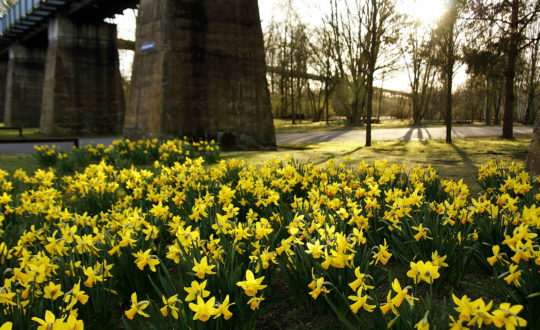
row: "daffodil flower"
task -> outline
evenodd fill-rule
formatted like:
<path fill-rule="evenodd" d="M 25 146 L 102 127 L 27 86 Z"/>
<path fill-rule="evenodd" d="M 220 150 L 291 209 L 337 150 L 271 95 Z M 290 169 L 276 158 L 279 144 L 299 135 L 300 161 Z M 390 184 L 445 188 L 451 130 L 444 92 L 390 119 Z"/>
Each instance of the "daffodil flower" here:
<path fill-rule="evenodd" d="M 264 276 L 260 277 L 256 279 L 253 274 L 249 268 L 246 272 L 246 280 L 237 282 L 237 286 L 239 286 L 243 289 L 244 289 L 246 295 L 250 297 L 254 297 L 260 289 L 261 290 L 262 290 L 268 286 L 262 284 L 263 279 L 264 281 Z"/>
<path fill-rule="evenodd" d="M 127 311 L 125 311 L 125 315 L 129 318 L 128 319 L 132 320 L 136 314 L 139 314 L 147 318 L 151 316 L 143 311 L 145 309 L 149 306 L 150 302 L 146 300 L 141 301 L 137 301 L 137 295 L 135 291 L 131 296 L 131 308 Z"/>
<path fill-rule="evenodd" d="M 204 279 L 207 274 L 209 275 L 216 274 L 213 270 L 215 267 L 215 265 L 209 265 L 207 261 L 207 257 L 205 255 L 201 260 L 199 263 L 196 259 L 194 262 L 195 264 L 192 269 L 195 273 L 196 276 L 201 279 Z"/>

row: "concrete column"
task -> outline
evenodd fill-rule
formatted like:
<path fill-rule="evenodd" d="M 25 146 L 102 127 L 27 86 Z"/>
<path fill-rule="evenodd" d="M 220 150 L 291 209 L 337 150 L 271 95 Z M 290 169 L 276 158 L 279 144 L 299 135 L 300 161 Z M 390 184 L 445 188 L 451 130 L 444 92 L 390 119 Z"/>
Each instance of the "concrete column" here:
<path fill-rule="evenodd" d="M 129 104 L 124 126 L 124 135 L 128 137 L 170 137 L 217 138 L 226 149 L 276 149 L 275 136 L 266 77 L 264 46 L 257 0 L 240 0 L 220 1 L 210 0 L 188 1 L 166 0 L 141 0 L 139 10 L 136 50 Z"/>
<path fill-rule="evenodd" d="M 7 67 L 7 73 L 5 99 L 4 120 L 5 126 L 30 127 L 38 127 L 40 120 L 41 105 L 43 86 L 45 49 L 28 47 L 20 45 L 14 45 L 9 48 L 9 59 Z"/>
<path fill-rule="evenodd" d="M 7 70 L 8 62 L 9 61 L 0 59 L 0 121 L 4 122 L 5 104 L 6 89 L 7 77 Z"/>
<path fill-rule="evenodd" d="M 47 52 L 40 131 L 45 134 L 63 135 L 106 134 L 120 133 L 125 111 L 125 104 L 119 67 L 116 26 L 101 22 L 93 24 L 81 24 L 66 18 L 56 18 L 49 23 L 49 44 Z"/>

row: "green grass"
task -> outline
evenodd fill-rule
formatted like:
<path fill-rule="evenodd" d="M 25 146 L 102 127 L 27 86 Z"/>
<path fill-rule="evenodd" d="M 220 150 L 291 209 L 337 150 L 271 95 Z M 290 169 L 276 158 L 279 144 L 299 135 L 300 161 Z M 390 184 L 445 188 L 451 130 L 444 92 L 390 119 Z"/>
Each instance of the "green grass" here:
<path fill-rule="evenodd" d="M 343 162 L 350 158 L 349 165 L 354 168 L 362 161 L 372 163 L 377 160 L 386 160 L 390 162 L 407 164 L 409 168 L 416 166 L 422 166 L 426 167 L 430 165 L 439 171 L 441 177 L 456 180 L 462 179 L 474 191 L 479 191 L 480 187 L 476 183 L 478 169 L 491 160 L 525 162 L 530 142 L 526 139 L 505 140 L 498 138 L 487 138 L 483 139 L 457 139 L 452 145 L 440 140 L 414 141 L 374 141 L 372 147 L 365 147 L 363 143 L 353 142 L 334 142 L 311 144 L 280 145 L 277 152 L 261 152 L 257 151 L 241 152 L 222 152 L 222 159 L 238 158 L 255 165 L 260 165 L 273 158 L 282 159 L 290 157 L 303 162 L 310 161 L 318 165 L 324 165 L 329 159 L 334 159 L 338 162 Z M 12 172 L 18 168 L 22 168 L 30 173 L 39 168 L 37 160 L 31 155 L 11 155 L 0 155 L 0 168 Z"/>
<path fill-rule="evenodd" d="M 44 138 L 48 137 L 43 134 L 39 133 L 39 128 L 23 128 L 23 138 L 21 139 L 33 139 Z M 0 130 L 0 139 L 18 139 L 20 138 L 19 133 L 19 131 L 14 129 L 15 130 Z M 2 124 L 0 124 L 0 128 L 1 127 L 5 126 Z"/>
<path fill-rule="evenodd" d="M 294 126 L 290 119 L 286 120 L 280 119 L 274 119 L 274 123 L 275 129 L 277 134 L 288 133 L 322 132 L 331 131 L 354 130 L 365 129 L 365 125 L 353 126 L 349 125 L 345 120 L 331 120 L 327 125 L 326 121 L 313 122 L 309 120 L 298 121 Z M 412 122 L 408 120 L 402 121 L 394 119 L 382 120 L 381 123 L 371 125 L 374 129 L 381 128 L 402 128 L 411 126 Z M 443 124 L 436 122 L 427 122 L 422 126 L 439 126 Z"/>
<path fill-rule="evenodd" d="M 274 119 L 274 123 L 275 129 L 277 134 L 290 133 L 321 132 L 333 131 L 352 130 L 366 129 L 364 125 L 356 126 L 349 126 L 345 120 L 331 120 L 328 125 L 325 121 L 313 122 L 310 120 L 305 120 L 299 121 L 294 125 L 292 124 L 290 119 Z M 412 127 L 414 121 L 410 120 L 389 119 L 385 119 L 378 123 L 373 123 L 371 128 L 375 129 L 402 128 Z M 421 127 L 441 127 L 445 126 L 443 121 L 426 120 L 422 122 Z M 465 126 L 487 126 L 482 122 L 475 122 L 471 124 L 453 124 L 454 127 Z M 518 123 L 513 123 L 516 127 L 522 125 Z"/>
<path fill-rule="evenodd" d="M 273 158 L 283 159 L 288 156 L 300 161 L 310 161 L 318 165 L 322 165 L 331 159 L 342 162 L 349 158 L 350 164 L 353 168 L 363 161 L 371 163 L 377 160 L 386 160 L 390 162 L 407 164 L 408 167 L 421 166 L 426 167 L 430 165 L 439 171 L 442 177 L 455 180 L 463 179 L 472 190 L 476 191 L 480 189 L 476 182 L 478 168 L 492 160 L 525 162 L 530 142 L 526 139 L 505 140 L 497 138 L 488 138 L 484 139 L 459 139 L 450 145 L 440 140 L 414 141 L 374 141 L 373 147 L 365 147 L 363 143 L 353 142 L 334 142 L 310 144 L 280 145 L 277 152 L 222 152 L 223 159 L 238 158 L 254 164 L 261 164 Z"/>
<path fill-rule="evenodd" d="M 40 168 L 40 166 L 36 158 L 29 154 L 0 154 L 0 169 L 13 173 L 17 169 L 21 168 L 25 170 L 29 174 L 35 171 Z"/>

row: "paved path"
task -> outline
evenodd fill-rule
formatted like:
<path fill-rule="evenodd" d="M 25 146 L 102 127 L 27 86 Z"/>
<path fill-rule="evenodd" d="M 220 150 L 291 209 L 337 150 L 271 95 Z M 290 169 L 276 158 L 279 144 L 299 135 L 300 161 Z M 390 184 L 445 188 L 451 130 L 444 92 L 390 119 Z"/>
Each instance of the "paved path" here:
<path fill-rule="evenodd" d="M 277 137 L 278 144 L 310 143 L 325 142 L 365 141 L 365 130 L 351 130 L 349 131 L 312 132 L 308 133 L 298 133 L 278 134 Z M 439 139 L 445 139 L 446 135 L 446 127 L 429 127 L 427 128 L 406 128 L 376 129 L 372 130 L 372 140 L 416 140 Z M 502 135 L 502 127 L 463 126 L 452 128 L 452 138 L 473 138 L 494 137 Z M 532 135 L 532 127 L 514 127 L 514 136 L 521 138 L 530 138 Z"/>
<path fill-rule="evenodd" d="M 296 133 L 277 134 L 277 144 L 284 144 L 309 143 L 328 142 L 339 142 L 356 141 L 361 142 L 365 141 L 365 130 L 345 130 L 341 131 Z M 408 128 L 376 129 L 372 130 L 372 140 L 415 140 L 438 139 L 445 139 L 446 127 L 429 127 L 427 128 Z M 500 136 L 502 133 L 502 127 L 460 126 L 452 129 L 452 138 L 476 138 Z M 0 154 L 26 153 L 30 153 L 34 151 L 33 144 L 27 143 L 18 143 L 0 144 Z M 121 138 L 80 138 L 80 146 L 94 142 L 109 145 L 115 140 Z M 530 138 L 532 135 L 532 127 L 514 127 L 514 136 L 521 138 Z M 54 143 L 60 148 L 65 150 L 69 150 L 73 147 L 71 143 Z"/>

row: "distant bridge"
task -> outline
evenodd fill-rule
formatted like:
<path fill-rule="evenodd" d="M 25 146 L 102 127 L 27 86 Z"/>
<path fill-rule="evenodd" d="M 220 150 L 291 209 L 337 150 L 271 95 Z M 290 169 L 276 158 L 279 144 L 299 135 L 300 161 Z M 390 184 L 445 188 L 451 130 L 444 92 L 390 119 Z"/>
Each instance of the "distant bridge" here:
<path fill-rule="evenodd" d="M 126 137 L 169 137 L 218 138 L 226 147 L 238 149 L 275 149 L 275 139 L 269 98 L 266 92 L 264 47 L 257 0 L 232 0 L 226 1 L 204 0 L 190 1 L 168 0 L 20 0 L 0 21 L 0 109 L 3 104 L 4 123 L 9 126 L 30 127 L 39 126 L 42 133 L 56 135 L 113 134 L 123 131 Z M 106 18 L 135 7 L 139 8 L 136 43 L 117 40 L 116 26 L 103 22 Z M 126 109 L 119 70 L 118 47 L 136 49 L 130 95 Z"/>
<path fill-rule="evenodd" d="M 309 80 L 321 81 L 325 81 L 327 79 L 324 77 L 319 75 L 302 72 L 287 70 L 279 67 L 273 66 L 267 66 L 267 72 L 284 76 L 288 77 L 301 78 Z M 402 91 L 387 89 L 382 89 L 383 93 L 400 96 L 408 97 L 412 94 Z M 373 88 L 378 92 L 381 90 L 378 86 Z"/>

